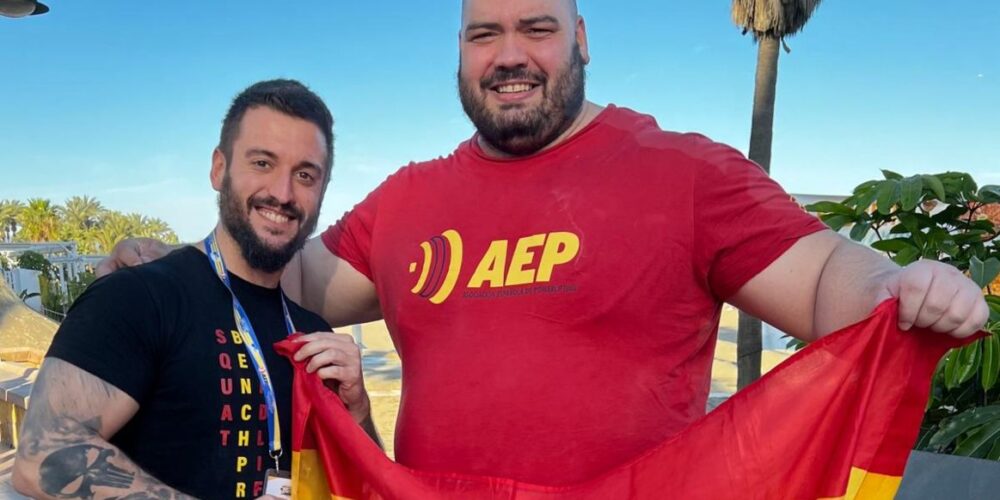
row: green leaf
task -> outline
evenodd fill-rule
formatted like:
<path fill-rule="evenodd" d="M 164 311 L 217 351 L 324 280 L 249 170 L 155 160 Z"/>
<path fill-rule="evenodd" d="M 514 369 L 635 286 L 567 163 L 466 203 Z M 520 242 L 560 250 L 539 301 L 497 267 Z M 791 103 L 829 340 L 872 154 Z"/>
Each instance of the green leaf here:
<path fill-rule="evenodd" d="M 917 215 L 912 213 L 899 213 L 898 218 L 901 226 L 910 233 L 913 234 L 919 233 L 921 228 L 921 222 Z"/>
<path fill-rule="evenodd" d="M 822 201 L 805 206 L 806 211 L 820 214 L 825 213 L 833 213 L 842 214 L 850 216 L 854 216 L 855 214 L 854 210 L 850 207 L 840 203 L 828 201 Z"/>
<path fill-rule="evenodd" d="M 984 231 L 988 233 L 993 234 L 995 230 L 994 224 L 988 219 L 982 219 L 974 222 L 968 225 L 968 231 L 977 230 Z"/>
<path fill-rule="evenodd" d="M 931 219 L 935 222 L 941 224 L 947 224 L 955 222 L 960 217 L 968 212 L 967 206 L 959 205 L 950 205 L 941 211 L 931 216 Z"/>
<path fill-rule="evenodd" d="M 988 232 L 981 230 L 977 229 L 975 230 L 971 230 L 964 233 L 959 234 L 955 234 L 953 237 L 955 243 L 963 245 L 969 244 L 977 242 L 982 241 L 984 235 L 988 234 Z"/>
<path fill-rule="evenodd" d="M 879 186 L 876 198 L 877 209 L 879 213 L 886 215 L 890 213 L 893 206 L 899 201 L 900 193 L 900 185 L 898 180 L 886 180 Z"/>
<path fill-rule="evenodd" d="M 900 251 L 893 259 L 895 263 L 901 266 L 905 266 L 918 260 L 921 254 L 920 250 L 915 247 L 908 247 Z"/>
<path fill-rule="evenodd" d="M 980 288 L 984 288 L 988 285 L 993 282 L 1000 273 L 1000 260 L 994 257 L 989 258 L 984 262 L 974 255 L 969 262 L 970 277 Z"/>
<path fill-rule="evenodd" d="M 878 185 L 883 181 L 877 180 L 870 180 L 862 183 L 856 186 L 852 192 L 853 195 L 858 195 L 859 193 L 874 189 Z"/>
<path fill-rule="evenodd" d="M 984 185 L 979 190 L 977 196 L 979 200 L 985 203 L 995 203 L 1000 202 L 1000 186 L 996 185 Z"/>
<path fill-rule="evenodd" d="M 997 441 L 994 445 L 990 452 L 987 454 L 986 459 L 996 461 L 1000 460 L 1000 441 Z"/>
<path fill-rule="evenodd" d="M 978 340 L 977 342 L 952 350 L 948 356 L 945 366 L 944 375 L 946 388 L 950 390 L 957 387 L 972 377 L 979 365 L 980 359 L 980 348 Z"/>
<path fill-rule="evenodd" d="M 970 175 L 966 174 L 963 174 L 962 183 L 962 192 L 964 196 L 968 199 L 972 199 L 976 196 L 978 189 L 977 185 Z"/>
<path fill-rule="evenodd" d="M 892 171 L 885 169 L 880 170 L 883 174 L 886 180 L 899 180 L 903 179 L 903 176 L 899 174 Z"/>
<path fill-rule="evenodd" d="M 995 334 L 990 334 L 990 336 L 982 340 L 983 346 L 983 357 L 981 371 L 981 385 L 985 391 L 989 391 L 995 385 L 1000 374 L 1000 338 Z"/>
<path fill-rule="evenodd" d="M 980 367 L 982 355 L 982 341 L 976 341 L 971 344 L 964 346 L 959 357 L 960 361 L 960 365 L 958 369 L 958 384 L 963 384 L 972 378 Z"/>
<path fill-rule="evenodd" d="M 864 224 L 855 224 L 852 228 L 850 232 L 850 238 L 855 241 L 859 242 L 863 240 L 868 233 L 870 229 L 868 225 Z"/>
<path fill-rule="evenodd" d="M 958 445 L 953 453 L 956 455 L 983 458 L 991 451 L 1000 436 L 1000 420 L 983 426 L 972 434 Z"/>
<path fill-rule="evenodd" d="M 1000 296 L 988 295 L 985 298 L 988 306 L 992 313 L 996 313 L 1000 314 Z"/>
<path fill-rule="evenodd" d="M 849 217 L 841 214 L 825 214 L 820 217 L 823 222 L 834 231 L 840 231 L 844 226 L 853 221 L 853 217 Z"/>
<path fill-rule="evenodd" d="M 943 201 L 946 199 L 946 195 L 944 186 L 941 180 L 936 175 L 922 175 L 925 187 L 929 188 L 937 199 Z"/>
<path fill-rule="evenodd" d="M 914 209 L 919 202 L 923 193 L 923 181 L 921 176 L 911 176 L 901 181 L 900 186 L 900 204 L 902 209 L 906 211 L 910 211 Z"/>
<path fill-rule="evenodd" d="M 943 372 L 944 378 L 944 384 L 946 388 L 950 390 L 955 388 L 958 384 L 958 368 L 960 364 L 960 348 L 950 350 L 947 356 Z"/>
<path fill-rule="evenodd" d="M 915 248 L 912 243 L 903 238 L 894 238 L 873 242 L 871 245 L 872 248 L 885 252 L 891 252 L 896 253 L 901 251 L 906 248 Z"/>
<path fill-rule="evenodd" d="M 976 427 L 995 421 L 1000 421 L 1000 404 L 973 408 L 943 420 L 939 424 L 939 429 L 929 441 L 929 446 L 935 449 L 942 449 L 947 446 L 961 435 Z"/>
<path fill-rule="evenodd" d="M 875 201 L 877 194 L 877 183 L 866 190 L 862 192 L 855 194 L 855 207 L 854 211 L 857 216 L 867 211 Z"/>

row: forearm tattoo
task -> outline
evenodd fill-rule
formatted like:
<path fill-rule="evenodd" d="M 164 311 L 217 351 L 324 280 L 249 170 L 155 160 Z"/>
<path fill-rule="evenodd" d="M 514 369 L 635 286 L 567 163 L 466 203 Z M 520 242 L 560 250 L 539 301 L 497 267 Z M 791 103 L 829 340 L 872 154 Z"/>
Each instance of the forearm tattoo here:
<path fill-rule="evenodd" d="M 116 448 L 103 440 L 100 433 L 102 424 L 100 413 L 102 406 L 119 392 L 117 388 L 60 360 L 50 358 L 36 380 L 22 429 L 18 455 L 33 462 L 40 460 L 38 471 L 38 486 L 45 494 L 55 498 L 76 499 L 91 499 L 99 493 L 94 488 L 102 488 L 102 493 L 120 488 L 123 496 L 111 497 L 119 499 L 167 499 L 190 498 L 171 489 L 144 472 Z M 69 404 L 63 399 L 57 407 L 51 398 L 72 398 Z M 142 492 L 127 491 L 137 488 Z"/>

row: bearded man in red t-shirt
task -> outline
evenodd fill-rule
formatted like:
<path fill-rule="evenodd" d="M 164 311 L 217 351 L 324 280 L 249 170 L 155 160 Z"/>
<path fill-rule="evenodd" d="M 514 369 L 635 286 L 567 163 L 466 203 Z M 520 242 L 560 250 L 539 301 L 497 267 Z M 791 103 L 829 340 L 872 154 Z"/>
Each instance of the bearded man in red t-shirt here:
<path fill-rule="evenodd" d="M 901 269 L 880 255 L 841 237 L 801 210 L 762 170 L 737 151 L 698 135 L 663 132 L 651 117 L 611 105 L 602 107 L 584 98 L 584 66 L 590 61 L 585 24 L 572 0 L 464 0 L 459 40 L 461 60 L 458 76 L 462 104 L 478 132 L 446 158 L 404 166 L 320 237 L 312 240 L 286 270 L 283 285 L 288 294 L 335 326 L 385 319 L 403 364 L 403 385 L 395 448 L 397 461 L 417 469 L 491 475 L 544 484 L 565 484 L 587 479 L 648 450 L 704 414 L 718 322 L 724 300 L 799 338 L 810 341 L 864 318 L 884 298 L 899 297 L 901 328 L 922 327 L 957 337 L 971 336 L 989 316 L 979 288 L 952 267 L 924 260 Z M 141 239 L 119 245 L 107 268 L 162 254 L 163 247 Z"/>

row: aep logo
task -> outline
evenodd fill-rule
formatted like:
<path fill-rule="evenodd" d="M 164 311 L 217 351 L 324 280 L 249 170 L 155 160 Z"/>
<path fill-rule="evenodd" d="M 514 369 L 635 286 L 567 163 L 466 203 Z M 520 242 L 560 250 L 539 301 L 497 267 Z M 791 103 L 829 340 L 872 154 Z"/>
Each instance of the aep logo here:
<path fill-rule="evenodd" d="M 568 232 L 552 232 L 532 235 L 520 238 L 514 243 L 512 254 L 510 240 L 494 240 L 480 259 L 468 283 L 466 288 L 497 288 L 549 282 L 556 267 L 572 261 L 579 254 L 580 242 L 576 234 Z M 441 304 L 449 297 L 457 283 L 463 260 L 463 243 L 460 234 L 454 230 L 448 230 L 420 244 L 423 254 L 419 277 L 411 292 L 427 299 L 434 304 Z M 417 262 L 410 262 L 409 273 L 417 272 Z M 532 266 L 537 252 L 541 252 L 537 266 Z"/>

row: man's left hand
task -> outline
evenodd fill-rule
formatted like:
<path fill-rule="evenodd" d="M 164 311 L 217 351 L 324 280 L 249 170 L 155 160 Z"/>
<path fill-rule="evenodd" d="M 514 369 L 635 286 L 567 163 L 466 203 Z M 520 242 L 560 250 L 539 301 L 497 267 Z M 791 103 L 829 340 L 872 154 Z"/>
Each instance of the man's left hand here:
<path fill-rule="evenodd" d="M 964 338 L 972 335 L 983 328 L 989 317 L 989 309 L 979 286 L 952 266 L 929 260 L 920 260 L 894 273 L 887 282 L 878 302 L 891 297 L 899 298 L 899 326 L 903 331 L 915 326 L 946 334 L 958 338 Z"/>
<path fill-rule="evenodd" d="M 328 332 L 317 332 L 299 337 L 294 341 L 305 343 L 294 355 L 294 361 L 308 360 L 306 367 L 308 373 L 317 373 L 327 386 L 338 395 L 356 421 L 360 423 L 370 416 L 370 401 L 364 385 L 360 349 L 351 335 Z"/>

